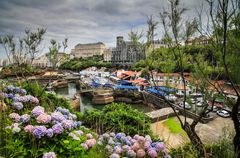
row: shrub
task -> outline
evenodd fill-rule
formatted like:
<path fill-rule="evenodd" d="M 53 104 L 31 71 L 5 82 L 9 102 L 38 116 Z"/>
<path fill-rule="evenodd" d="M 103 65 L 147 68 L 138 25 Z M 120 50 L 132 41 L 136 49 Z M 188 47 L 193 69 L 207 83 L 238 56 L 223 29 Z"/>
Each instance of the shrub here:
<path fill-rule="evenodd" d="M 126 104 L 122 103 L 113 103 L 105 106 L 102 111 L 96 110 L 86 111 L 85 115 L 84 116 L 84 123 L 89 127 L 96 130 L 96 132 L 111 131 L 120 132 L 124 132 L 129 135 L 139 134 L 143 135 L 147 134 L 151 134 L 150 125 L 151 121 L 149 117 L 142 112 L 139 111 Z"/>

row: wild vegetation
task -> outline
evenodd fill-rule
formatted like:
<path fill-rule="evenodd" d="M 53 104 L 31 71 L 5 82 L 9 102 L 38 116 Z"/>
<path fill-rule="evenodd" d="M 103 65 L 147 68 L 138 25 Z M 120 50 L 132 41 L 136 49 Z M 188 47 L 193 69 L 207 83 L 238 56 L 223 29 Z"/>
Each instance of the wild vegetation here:
<path fill-rule="evenodd" d="M 89 67 L 95 66 L 95 67 L 99 68 L 103 67 L 110 68 L 113 66 L 109 63 L 103 62 L 102 56 L 92 56 L 94 57 L 90 57 L 85 59 L 79 58 L 75 58 L 68 61 L 67 61 L 60 66 L 60 69 L 64 69 L 68 70 L 79 71 Z"/>

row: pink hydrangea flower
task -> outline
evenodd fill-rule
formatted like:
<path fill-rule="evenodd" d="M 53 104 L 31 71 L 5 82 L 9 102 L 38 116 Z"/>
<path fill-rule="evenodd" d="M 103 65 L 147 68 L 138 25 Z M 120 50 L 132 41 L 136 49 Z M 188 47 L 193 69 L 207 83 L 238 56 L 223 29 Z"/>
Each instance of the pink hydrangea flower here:
<path fill-rule="evenodd" d="M 88 150 L 88 145 L 86 143 L 82 143 L 81 146 L 86 150 Z"/>
<path fill-rule="evenodd" d="M 9 114 L 9 116 L 10 118 L 15 120 L 15 122 L 19 122 L 21 117 L 19 114 L 15 113 L 13 113 Z"/>
<path fill-rule="evenodd" d="M 49 153 L 44 153 L 43 157 L 41 158 L 57 158 L 56 154 L 53 152 L 47 152 Z"/>
<path fill-rule="evenodd" d="M 87 133 L 89 134 L 86 134 L 86 136 L 88 139 L 92 139 L 93 137 L 91 133 Z"/>
<path fill-rule="evenodd" d="M 144 142 L 144 147 L 143 145 L 144 149 L 148 149 L 151 145 L 152 144 L 148 141 Z"/>
<path fill-rule="evenodd" d="M 139 142 L 138 144 L 137 142 L 133 144 L 132 149 L 133 150 L 135 151 L 139 149 L 140 147 Z"/>
<path fill-rule="evenodd" d="M 24 131 L 28 133 L 32 133 L 34 129 L 34 126 L 30 125 L 28 125 L 24 127 Z"/>
<path fill-rule="evenodd" d="M 89 148 L 93 147 L 96 143 L 96 140 L 94 139 L 88 139 L 86 142 L 86 144 L 88 147 Z"/>
<path fill-rule="evenodd" d="M 137 157 L 141 157 L 140 158 L 145 156 L 145 151 L 143 149 L 139 149 L 138 151 L 137 149 Z"/>
<path fill-rule="evenodd" d="M 114 149 L 115 153 L 120 154 L 121 154 L 123 150 L 122 150 L 120 146 L 116 146 Z"/>
<path fill-rule="evenodd" d="M 36 118 L 36 120 L 38 123 L 43 123 L 43 124 L 51 122 L 51 116 L 45 113 L 41 114 Z"/>

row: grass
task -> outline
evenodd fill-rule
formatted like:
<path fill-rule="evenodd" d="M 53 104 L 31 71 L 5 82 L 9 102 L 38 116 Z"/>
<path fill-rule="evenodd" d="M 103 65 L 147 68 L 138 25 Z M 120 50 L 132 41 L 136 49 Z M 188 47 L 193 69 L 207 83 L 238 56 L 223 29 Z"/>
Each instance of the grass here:
<path fill-rule="evenodd" d="M 164 123 L 165 126 L 167 126 L 171 133 L 177 134 L 178 133 L 184 134 L 185 133 L 183 129 L 182 129 L 180 124 L 173 118 L 168 118 Z"/>

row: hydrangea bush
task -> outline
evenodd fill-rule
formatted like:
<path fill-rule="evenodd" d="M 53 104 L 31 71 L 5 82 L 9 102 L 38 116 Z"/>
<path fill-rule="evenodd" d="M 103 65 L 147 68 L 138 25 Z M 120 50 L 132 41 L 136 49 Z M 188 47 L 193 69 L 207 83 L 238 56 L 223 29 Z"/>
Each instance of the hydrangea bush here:
<path fill-rule="evenodd" d="M 26 157 L 49 158 L 82 157 L 89 157 L 104 158 L 108 157 L 112 158 L 125 157 L 148 157 L 152 158 L 159 157 L 169 157 L 163 142 L 153 142 L 149 135 L 144 136 L 136 135 L 134 137 L 128 136 L 124 133 L 105 133 L 101 135 L 98 135 L 92 132 L 86 127 L 82 126 L 82 122 L 77 120 L 79 118 L 67 108 L 59 107 L 56 108 L 52 111 L 46 110 L 46 108 L 40 105 L 39 100 L 31 95 L 27 95 L 27 91 L 18 87 L 10 86 L 0 92 L 0 100 L 6 101 L 9 106 L 8 110 L 2 116 L 6 117 L 6 123 L 4 121 L 6 137 L 4 140 L 5 145 L 0 147 L 0 156 L 11 157 Z M 35 106 L 30 106 L 26 109 L 27 103 Z"/>

